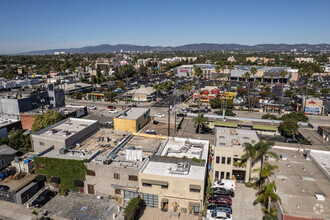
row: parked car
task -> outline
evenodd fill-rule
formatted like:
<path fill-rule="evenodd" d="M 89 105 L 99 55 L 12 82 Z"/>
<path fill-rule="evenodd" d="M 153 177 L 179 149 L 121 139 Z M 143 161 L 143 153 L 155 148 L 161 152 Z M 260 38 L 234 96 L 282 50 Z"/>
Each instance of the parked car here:
<path fill-rule="evenodd" d="M 232 215 L 228 213 L 224 212 L 216 212 L 212 213 L 211 217 L 207 219 L 212 220 L 220 220 L 218 219 L 225 220 L 232 220 Z"/>
<path fill-rule="evenodd" d="M 111 109 L 116 109 L 116 107 L 111 105 L 107 105 L 109 106 L 106 108 Z"/>
<path fill-rule="evenodd" d="M 184 113 L 179 113 L 178 112 L 177 117 L 184 117 L 188 114 Z"/>
<path fill-rule="evenodd" d="M 223 180 L 214 182 L 213 187 L 216 187 L 214 188 L 218 187 L 225 188 L 229 190 L 235 190 L 236 188 L 236 184 L 234 180 L 221 179 Z"/>
<path fill-rule="evenodd" d="M 106 124 L 104 125 L 113 125 L 113 122 L 109 121 L 104 123 Z"/>
<path fill-rule="evenodd" d="M 133 105 L 128 105 L 129 108 L 137 107 L 137 105 L 135 104 L 131 104 Z"/>
<path fill-rule="evenodd" d="M 155 130 L 151 130 L 150 133 L 151 134 L 156 135 L 156 131 Z"/>
<path fill-rule="evenodd" d="M 209 205 L 207 208 L 207 213 L 212 213 L 218 211 L 226 212 L 227 213 L 232 214 L 232 210 L 231 206 L 225 207 L 225 204 L 218 204 L 216 205 Z"/>
<path fill-rule="evenodd" d="M 155 117 L 164 118 L 165 116 L 165 115 L 161 113 L 157 113 L 156 115 L 155 113 Z"/>
<path fill-rule="evenodd" d="M 226 198 L 213 195 L 213 197 L 212 195 L 209 199 L 209 202 L 213 204 L 226 204 L 231 205 L 232 203 L 231 199 L 230 198 Z"/>
<path fill-rule="evenodd" d="M 41 207 L 45 204 L 51 199 L 56 196 L 56 193 L 52 191 L 48 190 L 46 190 L 40 194 L 32 203 L 32 206 L 37 207 Z"/>
<path fill-rule="evenodd" d="M 95 107 L 97 106 L 87 106 L 87 109 L 92 110 L 98 109 Z"/>
<path fill-rule="evenodd" d="M 118 111 L 114 109 L 112 109 L 108 111 L 110 112 L 108 113 L 118 113 Z"/>
<path fill-rule="evenodd" d="M 222 195 L 234 197 L 235 195 L 234 191 L 226 189 L 227 188 L 219 187 L 215 187 L 214 190 L 214 195 Z"/>

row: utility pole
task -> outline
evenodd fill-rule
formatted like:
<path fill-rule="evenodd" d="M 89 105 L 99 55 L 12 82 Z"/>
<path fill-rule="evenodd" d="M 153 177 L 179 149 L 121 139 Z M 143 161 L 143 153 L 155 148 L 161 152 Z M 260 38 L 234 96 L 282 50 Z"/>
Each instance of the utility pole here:
<path fill-rule="evenodd" d="M 170 135 L 170 116 L 171 106 L 169 102 L 168 105 L 169 103 L 168 116 L 168 138 Z"/>

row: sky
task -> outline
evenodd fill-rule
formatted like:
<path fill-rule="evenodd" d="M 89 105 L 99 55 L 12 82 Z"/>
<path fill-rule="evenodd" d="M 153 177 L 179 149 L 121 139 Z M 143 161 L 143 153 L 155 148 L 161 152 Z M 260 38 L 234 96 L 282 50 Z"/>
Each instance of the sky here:
<path fill-rule="evenodd" d="M 330 0 L 207 0 L 168 0 L 164 1 L 150 0 L 24 0 L 0 0 L 0 54 L 5 54 L 48 49 L 56 49 L 99 45 L 100 44 L 128 44 L 158 46 L 177 46 L 194 43 L 234 43 L 250 45 L 269 43 L 286 43 L 290 44 L 305 43 L 313 44 L 330 43 Z"/>

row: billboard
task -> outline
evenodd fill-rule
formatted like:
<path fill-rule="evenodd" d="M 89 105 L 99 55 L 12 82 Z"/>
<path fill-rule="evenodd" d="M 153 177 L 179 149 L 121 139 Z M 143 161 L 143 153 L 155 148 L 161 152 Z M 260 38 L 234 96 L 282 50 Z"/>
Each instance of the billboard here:
<path fill-rule="evenodd" d="M 321 110 L 317 107 L 305 107 L 305 114 L 312 115 L 319 115 L 320 111 Z"/>

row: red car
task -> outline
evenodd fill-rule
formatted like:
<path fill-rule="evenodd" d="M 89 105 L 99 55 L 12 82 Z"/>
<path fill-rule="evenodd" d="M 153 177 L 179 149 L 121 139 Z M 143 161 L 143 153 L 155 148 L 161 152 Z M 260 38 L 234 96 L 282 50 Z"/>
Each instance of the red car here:
<path fill-rule="evenodd" d="M 114 106 L 109 105 L 107 108 L 110 109 L 116 109 L 116 107 Z"/>
<path fill-rule="evenodd" d="M 225 196 L 212 196 L 209 198 L 209 202 L 213 204 L 226 204 L 231 205 L 232 203 L 231 199 Z"/>

